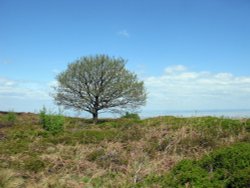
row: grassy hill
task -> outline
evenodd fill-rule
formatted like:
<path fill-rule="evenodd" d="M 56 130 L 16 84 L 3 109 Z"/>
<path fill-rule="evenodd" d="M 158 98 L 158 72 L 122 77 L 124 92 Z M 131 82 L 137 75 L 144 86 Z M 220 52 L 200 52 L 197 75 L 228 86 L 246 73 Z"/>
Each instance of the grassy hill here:
<path fill-rule="evenodd" d="M 250 119 L 234 119 L 210 117 L 196 117 L 186 118 L 167 116 L 169 117 L 159 117 L 140 120 L 136 118 L 105 119 L 94 125 L 87 119 L 53 116 L 54 118 L 42 122 L 38 115 L 27 113 L 0 113 L 0 187 L 42 187 L 51 187 L 55 188 L 68 187 L 72 188 L 89 187 L 188 187 L 250 187 Z M 55 130 L 44 126 L 47 122 L 55 126 L 58 122 L 63 124 L 63 128 Z M 59 122 L 58 118 L 63 118 Z"/>

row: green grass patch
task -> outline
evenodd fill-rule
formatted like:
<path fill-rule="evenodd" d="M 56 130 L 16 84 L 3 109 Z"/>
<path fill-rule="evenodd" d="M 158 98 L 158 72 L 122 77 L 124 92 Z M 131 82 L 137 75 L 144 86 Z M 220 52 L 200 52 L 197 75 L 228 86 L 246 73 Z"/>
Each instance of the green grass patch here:
<path fill-rule="evenodd" d="M 25 152 L 29 150 L 29 146 L 30 142 L 26 140 L 18 140 L 20 141 L 14 140 L 5 140 L 0 142 L 0 154 L 4 155 L 8 154 L 9 155 L 14 155 L 16 154 Z"/>
<path fill-rule="evenodd" d="M 104 140 L 108 141 L 115 140 L 116 136 L 117 136 L 117 132 L 113 130 L 95 130 L 88 129 L 84 130 L 80 130 L 75 132 L 68 132 L 66 131 L 56 135 L 57 136 L 54 136 L 52 135 L 45 139 L 44 142 L 49 142 L 55 144 L 61 144 L 74 145 L 78 143 L 79 144 L 97 144 Z"/>

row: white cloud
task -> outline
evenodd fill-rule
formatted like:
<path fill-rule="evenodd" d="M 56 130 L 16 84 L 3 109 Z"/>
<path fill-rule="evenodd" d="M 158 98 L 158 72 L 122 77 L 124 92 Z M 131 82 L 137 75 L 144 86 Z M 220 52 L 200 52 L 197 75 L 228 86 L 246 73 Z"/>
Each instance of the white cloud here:
<path fill-rule="evenodd" d="M 0 77 L 0 98 L 5 99 L 5 102 L 9 102 L 7 101 L 14 99 L 12 98 L 25 99 L 29 99 L 44 100 L 48 100 L 49 98 L 48 92 L 49 88 L 46 85 L 46 84 L 34 82 L 25 81 L 9 79 L 9 78 Z"/>
<path fill-rule="evenodd" d="M 170 66 L 166 68 L 165 69 L 165 73 L 170 74 L 177 72 L 182 72 L 186 70 L 186 67 L 182 65 L 173 65 L 175 66 Z"/>
<path fill-rule="evenodd" d="M 127 30 L 122 30 L 118 32 L 118 35 L 122 37 L 129 38 L 130 36 L 130 35 Z"/>
<path fill-rule="evenodd" d="M 7 79 L 7 78 L 0 77 L 0 86 L 3 87 L 11 86 L 15 85 L 16 81 Z"/>
<path fill-rule="evenodd" d="M 178 65 L 176 66 L 167 67 L 163 75 L 145 78 L 144 81 L 149 94 L 148 99 L 147 109 L 153 110 L 157 109 L 166 110 L 185 110 L 208 109 L 233 109 L 250 108 L 250 77 L 236 76 L 230 73 L 212 73 L 207 71 L 195 72 L 190 71 L 184 66 Z"/>
<path fill-rule="evenodd" d="M 51 108 L 57 108 L 53 105 L 53 101 L 49 94 L 51 91 L 51 86 L 55 84 L 54 80 L 48 83 L 30 81 L 16 80 L 12 79 L 3 77 L 0 77 L 0 110 L 4 110 L 6 111 L 10 110 L 26 112 L 39 112 L 42 106 L 46 105 L 44 106 Z"/>

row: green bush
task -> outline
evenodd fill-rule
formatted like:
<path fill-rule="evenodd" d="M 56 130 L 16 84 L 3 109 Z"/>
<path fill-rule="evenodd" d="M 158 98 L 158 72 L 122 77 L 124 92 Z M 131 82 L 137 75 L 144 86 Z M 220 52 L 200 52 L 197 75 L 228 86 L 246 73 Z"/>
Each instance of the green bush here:
<path fill-rule="evenodd" d="M 64 116 L 59 113 L 60 114 L 56 114 L 48 113 L 46 108 L 44 107 L 40 112 L 39 116 L 40 118 L 40 122 L 45 130 L 52 133 L 57 133 L 62 131 L 63 130 L 64 122 Z"/>
<path fill-rule="evenodd" d="M 216 187 L 218 186 L 216 181 L 212 183 L 211 178 L 210 180 L 209 174 L 206 170 L 202 168 L 193 161 L 189 160 L 183 160 L 178 164 L 176 165 L 167 179 L 169 178 L 170 181 L 165 182 L 163 182 L 168 184 L 171 186 L 176 187 L 180 186 L 187 187 L 187 186 L 194 187 L 205 187 L 203 188 L 210 187 Z"/>
<path fill-rule="evenodd" d="M 236 188 L 245 187 L 249 187 L 250 183 L 250 143 L 240 143 L 232 146 L 216 150 L 198 161 L 192 160 L 184 160 L 178 163 L 168 174 L 160 176 L 154 175 L 150 175 L 145 178 L 143 182 L 138 183 L 137 187 L 145 186 L 146 187 L 151 187 L 156 184 L 162 187 L 221 187 Z"/>
<path fill-rule="evenodd" d="M 6 116 L 7 122 L 8 122 L 12 124 L 15 124 L 17 118 L 16 117 L 16 113 L 12 111 L 9 111 L 7 114 L 7 118 Z"/>
<path fill-rule="evenodd" d="M 225 187 L 223 186 L 229 187 L 232 182 L 230 183 L 229 179 L 234 180 L 239 179 L 243 180 L 238 184 L 248 184 L 250 179 L 247 179 L 247 175 L 243 173 L 247 169 L 250 167 L 250 143 L 241 143 L 232 146 L 216 150 L 209 155 L 204 157 L 200 161 L 196 161 L 180 162 L 171 172 L 171 177 L 173 177 L 172 182 L 174 182 L 178 185 L 183 185 L 187 183 L 196 187 Z M 235 187 L 234 185 L 230 187 Z"/>
<path fill-rule="evenodd" d="M 228 187 L 235 188 L 239 188 L 250 187 L 250 167 L 246 168 L 242 170 L 235 171 L 235 172 L 231 177 L 228 184 Z"/>
<path fill-rule="evenodd" d="M 250 166 L 250 144 L 248 143 L 242 143 L 231 146 L 232 147 L 223 148 L 213 152 L 208 156 L 203 158 L 200 162 L 200 166 L 210 172 L 212 172 L 210 171 L 216 172 L 217 170 L 224 169 L 229 177 L 231 175 L 237 170 L 238 170 L 246 168 Z"/>
<path fill-rule="evenodd" d="M 125 118 L 129 119 L 140 120 L 140 116 L 138 114 L 134 113 L 132 113 L 126 112 L 125 115 L 124 115 L 120 118 Z"/>

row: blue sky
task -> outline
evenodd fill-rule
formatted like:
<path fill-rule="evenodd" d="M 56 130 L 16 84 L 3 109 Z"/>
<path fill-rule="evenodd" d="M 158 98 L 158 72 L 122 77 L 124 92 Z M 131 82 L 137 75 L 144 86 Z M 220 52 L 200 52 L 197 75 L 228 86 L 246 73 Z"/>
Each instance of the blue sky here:
<path fill-rule="evenodd" d="M 82 56 L 101 54 L 106 54 L 116 57 L 122 57 L 128 60 L 127 68 L 138 74 L 140 79 L 144 81 L 149 95 L 146 110 L 190 110 L 213 109 L 250 109 L 250 1 L 246 0 L 171 0 L 125 0 L 93 0 L 89 1 L 71 0 L 38 1 L 30 0 L 0 0 L 0 110 L 32 111 L 40 109 L 42 105 L 51 105 L 53 101 L 49 94 L 54 83 L 56 74 L 66 69 L 67 64 Z"/>

